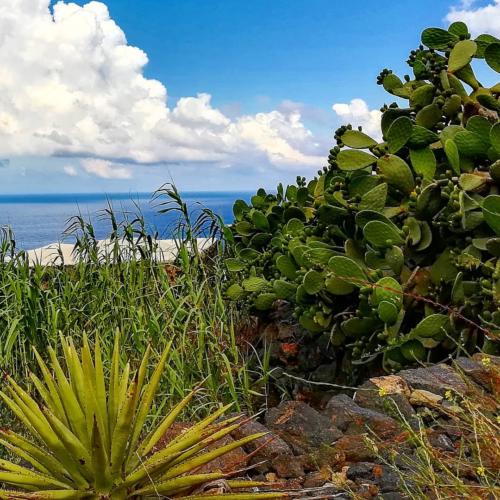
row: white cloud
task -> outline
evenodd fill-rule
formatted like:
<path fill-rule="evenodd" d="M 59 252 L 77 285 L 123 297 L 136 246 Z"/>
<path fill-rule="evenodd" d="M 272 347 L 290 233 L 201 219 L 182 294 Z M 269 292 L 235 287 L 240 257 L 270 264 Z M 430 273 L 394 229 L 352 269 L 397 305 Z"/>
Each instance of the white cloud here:
<path fill-rule="evenodd" d="M 72 165 L 67 165 L 63 167 L 63 169 L 64 173 L 69 176 L 74 177 L 78 175 L 77 169 Z"/>
<path fill-rule="evenodd" d="M 467 24 L 473 35 L 478 35 L 482 33 L 487 33 L 496 36 L 500 36 L 500 0 L 494 0 L 486 5 L 475 7 L 475 1 L 468 0 L 457 7 L 452 7 L 450 11 L 445 18 L 447 22 L 463 21 Z"/>
<path fill-rule="evenodd" d="M 332 106 L 333 111 L 342 119 L 342 123 L 345 124 L 350 123 L 355 128 L 362 126 L 365 133 L 376 139 L 381 140 L 381 118 L 382 112 L 378 109 L 374 109 L 370 110 L 367 104 L 363 99 L 356 98 L 351 100 L 349 104 L 343 103 L 337 103 Z"/>
<path fill-rule="evenodd" d="M 119 164 L 116 164 L 110 161 L 101 159 L 83 159 L 80 163 L 84 170 L 88 173 L 97 177 L 105 179 L 128 179 L 132 178 L 132 169 Z"/>
<path fill-rule="evenodd" d="M 304 125 L 297 110 L 283 110 L 231 118 L 212 106 L 210 94 L 181 98 L 173 108 L 168 106 L 167 90 L 161 82 L 146 78 L 142 72 L 149 59 L 143 51 L 128 44 L 124 33 L 110 17 L 107 7 L 101 2 L 92 1 L 83 6 L 59 1 L 50 12 L 48 0 L 10 0 L 0 2 L 0 155 L 5 156 L 36 155 L 64 155 L 127 161 L 138 163 L 177 162 L 270 163 L 277 166 L 321 166 L 325 152 L 313 141 L 311 133 Z M 122 167 L 122 175 L 130 169 Z M 99 172 L 108 171 L 101 166 Z"/>

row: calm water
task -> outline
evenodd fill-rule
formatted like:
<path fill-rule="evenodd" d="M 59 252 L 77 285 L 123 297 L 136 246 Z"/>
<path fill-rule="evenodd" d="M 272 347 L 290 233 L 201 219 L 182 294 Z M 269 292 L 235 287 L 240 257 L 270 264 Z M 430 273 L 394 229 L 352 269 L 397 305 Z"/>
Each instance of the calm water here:
<path fill-rule="evenodd" d="M 151 193 L 127 194 L 71 194 L 49 195 L 0 195 L 0 227 L 9 226 L 13 228 L 18 246 L 24 249 L 37 248 L 60 240 L 69 218 L 80 213 L 87 218 L 91 218 L 95 228 L 97 238 L 101 239 L 107 237 L 110 232 L 109 222 L 102 220 L 99 214 L 110 203 L 117 212 L 127 212 L 131 215 L 137 213 L 139 208 L 143 215 L 150 231 L 158 230 L 160 237 L 166 239 L 171 236 L 175 218 L 169 215 L 158 215 L 157 202 L 151 202 Z M 183 198 L 193 213 L 200 209 L 200 205 L 209 208 L 221 216 L 227 222 L 232 221 L 232 206 L 235 200 L 239 198 L 247 200 L 251 197 L 251 193 L 231 192 L 205 192 L 189 193 L 182 193 Z"/>

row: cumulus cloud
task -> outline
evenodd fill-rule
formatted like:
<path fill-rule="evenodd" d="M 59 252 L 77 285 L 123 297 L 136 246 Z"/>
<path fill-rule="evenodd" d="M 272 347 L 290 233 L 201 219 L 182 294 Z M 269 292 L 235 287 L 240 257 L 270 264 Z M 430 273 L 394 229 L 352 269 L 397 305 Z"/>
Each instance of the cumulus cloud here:
<path fill-rule="evenodd" d="M 74 177 L 78 175 L 77 169 L 72 165 L 67 165 L 63 167 L 63 169 L 64 173 L 69 176 Z"/>
<path fill-rule="evenodd" d="M 83 159 L 80 164 L 87 173 L 103 179 L 128 179 L 132 178 L 132 170 L 131 168 L 102 159 Z"/>
<path fill-rule="evenodd" d="M 350 103 L 337 103 L 332 106 L 333 111 L 341 118 L 343 124 L 351 123 L 355 127 L 362 126 L 365 133 L 376 139 L 381 140 L 381 130 L 380 126 L 382 112 L 378 109 L 369 109 L 368 105 L 363 99 L 355 98 L 350 101 Z"/>
<path fill-rule="evenodd" d="M 302 121 L 300 111 L 296 109 L 283 109 L 266 113 L 229 118 L 220 110 L 211 106 L 211 96 L 205 93 L 179 99 L 175 106 L 169 106 L 167 89 L 161 82 L 146 78 L 143 72 L 149 58 L 141 49 L 128 45 L 125 34 L 110 16 L 105 3 L 91 1 L 83 6 L 59 1 L 50 9 L 48 0 L 10 0 L 0 2 L 0 154 L 5 156 L 28 155 L 52 155 L 86 157 L 137 163 L 176 162 L 217 162 L 230 163 L 263 161 L 278 166 L 317 166 L 322 163 L 324 153 Z M 85 169 L 95 175 L 125 178 L 131 168 L 91 160 Z"/>
<path fill-rule="evenodd" d="M 445 20 L 449 22 L 462 21 L 466 23 L 473 34 L 478 35 L 482 33 L 488 33 L 496 36 L 500 36 L 500 0 L 495 0 L 485 5 L 477 6 L 475 1 L 469 0 L 461 3 L 459 6 L 452 7 Z"/>

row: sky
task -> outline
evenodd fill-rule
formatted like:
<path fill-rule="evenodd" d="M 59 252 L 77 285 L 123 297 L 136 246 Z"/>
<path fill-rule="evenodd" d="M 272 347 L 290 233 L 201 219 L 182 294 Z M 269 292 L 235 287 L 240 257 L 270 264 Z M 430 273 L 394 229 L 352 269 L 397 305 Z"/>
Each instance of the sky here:
<path fill-rule="evenodd" d="M 293 181 L 297 175 L 311 176 L 322 166 L 333 143 L 333 131 L 343 123 L 362 125 L 366 133 L 379 134 L 380 106 L 393 100 L 375 81 L 380 70 L 387 67 L 402 75 L 408 71 L 404 63 L 410 50 L 418 45 L 421 31 L 428 26 L 446 26 L 451 20 L 465 20 L 474 34 L 486 32 L 500 36 L 500 0 L 457 1 L 439 0 L 371 0 L 344 2 L 333 0 L 109 0 L 101 1 L 1 0 L 0 9 L 0 193 L 127 192 L 150 191 L 172 180 L 183 190 L 250 190 Z"/>

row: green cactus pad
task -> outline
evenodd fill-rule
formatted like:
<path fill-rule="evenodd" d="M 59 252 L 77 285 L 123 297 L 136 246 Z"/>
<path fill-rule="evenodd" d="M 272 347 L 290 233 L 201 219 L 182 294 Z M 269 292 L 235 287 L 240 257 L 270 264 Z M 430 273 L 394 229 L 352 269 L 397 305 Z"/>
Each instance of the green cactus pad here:
<path fill-rule="evenodd" d="M 413 107 L 417 107 L 422 108 L 432 103 L 436 89 L 435 85 L 426 83 L 416 88 L 412 93 L 410 97 L 410 103 Z"/>
<path fill-rule="evenodd" d="M 265 311 L 271 309 L 273 304 L 277 298 L 275 294 L 273 293 L 263 293 L 259 295 L 258 295 L 254 303 L 256 309 L 261 311 Z"/>
<path fill-rule="evenodd" d="M 469 157 L 479 157 L 487 155 L 487 147 L 484 142 L 480 136 L 468 130 L 464 130 L 459 132 L 455 135 L 454 140 L 460 154 Z"/>
<path fill-rule="evenodd" d="M 486 49 L 490 44 L 500 42 L 500 40 L 497 38 L 491 35 L 487 34 L 481 34 L 474 40 L 476 43 L 478 48 L 476 52 L 476 57 L 480 58 L 484 58 L 484 53 Z"/>
<path fill-rule="evenodd" d="M 418 126 L 424 127 L 428 129 L 432 129 L 441 119 L 442 113 L 440 107 L 435 104 L 429 104 L 421 109 L 417 114 L 415 121 Z"/>
<path fill-rule="evenodd" d="M 393 325 L 397 321 L 399 312 L 398 308 L 396 307 L 394 303 L 387 301 L 382 301 L 378 304 L 377 311 L 380 320 L 389 325 Z"/>
<path fill-rule="evenodd" d="M 490 195 L 484 199 L 482 206 L 482 210 L 484 218 L 486 222 L 494 231 L 497 235 L 500 235 L 500 195 Z"/>
<path fill-rule="evenodd" d="M 225 262 L 226 266 L 230 272 L 237 272 L 242 271 L 246 267 L 244 262 L 234 258 L 229 258 L 225 260 Z"/>
<path fill-rule="evenodd" d="M 497 72 L 500 73 L 500 43 L 490 43 L 484 51 L 484 56 L 486 61 L 489 66 Z"/>
<path fill-rule="evenodd" d="M 329 260 L 328 266 L 336 278 L 342 279 L 347 283 L 358 286 L 362 286 L 368 282 L 368 278 L 364 270 L 351 258 L 342 256 L 336 256 Z"/>
<path fill-rule="evenodd" d="M 434 337 L 442 333 L 442 329 L 448 327 L 450 320 L 447 315 L 441 314 L 435 313 L 437 314 L 432 314 L 423 319 L 413 330 L 411 334 L 412 336 L 425 338 L 430 337 Z"/>
<path fill-rule="evenodd" d="M 396 274 L 400 274 L 401 271 L 404 265 L 404 254 L 400 247 L 396 246 L 387 249 L 385 253 L 384 258 L 385 262 L 390 269 Z"/>
<path fill-rule="evenodd" d="M 393 93 L 396 89 L 400 89 L 403 87 L 403 83 L 399 77 L 392 73 L 388 73 L 385 77 L 383 81 L 383 86 L 385 90 L 391 93 Z"/>
<path fill-rule="evenodd" d="M 387 183 L 382 183 L 375 187 L 371 190 L 362 196 L 362 198 L 358 206 L 359 210 L 367 210 L 382 211 L 385 206 L 388 191 L 388 187 Z"/>
<path fill-rule="evenodd" d="M 489 138 L 491 144 L 498 154 L 500 154 L 500 122 L 495 124 L 495 125 L 491 127 L 490 132 Z"/>
<path fill-rule="evenodd" d="M 353 292 L 356 287 L 349 283 L 347 283 L 344 279 L 338 278 L 334 277 L 328 277 L 325 281 L 325 289 L 330 293 L 334 295 L 348 295 Z"/>
<path fill-rule="evenodd" d="M 405 359 L 412 362 L 421 361 L 425 360 L 426 354 L 426 350 L 420 341 L 416 340 L 417 339 L 412 339 L 400 346 L 401 353 Z"/>
<path fill-rule="evenodd" d="M 226 295 L 229 299 L 234 300 L 238 300 L 244 296 L 245 295 L 245 291 L 239 284 L 235 283 L 228 287 L 226 291 Z"/>
<path fill-rule="evenodd" d="M 439 136 L 434 132 L 422 126 L 414 125 L 410 138 L 408 143 L 411 148 L 422 148 L 427 146 L 439 140 Z"/>
<path fill-rule="evenodd" d="M 370 154 L 363 151 L 353 150 L 341 150 L 337 157 L 337 162 L 340 169 L 344 171 L 353 171 L 365 168 L 375 163 L 377 159 L 376 157 Z"/>
<path fill-rule="evenodd" d="M 236 220 L 239 221 L 241 220 L 244 214 L 248 209 L 248 207 L 247 203 L 243 200 L 236 200 L 236 201 L 233 206 L 233 213 L 235 217 Z"/>
<path fill-rule="evenodd" d="M 273 289 L 275 294 L 277 298 L 285 300 L 291 300 L 295 297 L 297 288 L 295 284 L 288 282 L 284 280 L 275 280 L 273 283 Z"/>
<path fill-rule="evenodd" d="M 267 280 L 263 278 L 257 277 L 250 277 L 242 281 L 242 285 L 244 289 L 248 292 L 259 292 L 263 290 L 269 286 L 269 284 Z"/>
<path fill-rule="evenodd" d="M 468 36 L 469 32 L 466 24 L 460 21 L 456 21 L 458 22 L 454 22 L 448 27 L 448 31 L 459 37 L 464 37 Z"/>
<path fill-rule="evenodd" d="M 439 28 L 427 28 L 422 32 L 421 39 L 422 43 L 428 47 L 434 49 L 449 49 L 451 45 L 459 41 L 459 37 L 452 33 L 443 29 Z"/>
<path fill-rule="evenodd" d="M 414 149 L 410 149 L 410 160 L 414 171 L 425 179 L 429 180 L 433 179 L 436 169 L 436 158 L 433 151 L 427 147 L 426 148 Z"/>
<path fill-rule="evenodd" d="M 483 175 L 478 174 L 474 173 L 463 173 L 460 177 L 458 182 L 461 188 L 465 191 L 473 191 L 478 189 L 485 185 L 488 179 Z"/>
<path fill-rule="evenodd" d="M 302 220 L 296 218 L 292 218 L 286 224 L 284 229 L 286 234 L 289 234 L 293 236 L 296 236 L 301 233 L 304 229 L 304 224 Z"/>
<path fill-rule="evenodd" d="M 387 135 L 387 140 L 389 152 L 393 154 L 397 152 L 406 145 L 411 135 L 413 126 L 412 122 L 409 117 L 405 116 L 401 116 L 393 121 L 388 130 Z"/>
<path fill-rule="evenodd" d="M 398 307 L 398 311 L 402 303 L 403 295 L 403 290 L 399 282 L 394 278 L 388 276 L 378 280 L 374 286 L 373 292 L 373 296 L 374 304 L 377 305 L 382 301 L 388 301 L 394 304 Z"/>
<path fill-rule="evenodd" d="M 449 58 L 448 71 L 452 73 L 459 70 L 470 63 L 477 50 L 477 46 L 475 42 L 471 40 L 461 40 L 455 44 L 450 54 Z"/>
<path fill-rule="evenodd" d="M 250 222 L 246 221 L 240 221 L 234 225 L 234 227 L 237 233 L 244 236 L 251 236 L 254 230 L 254 227 Z"/>
<path fill-rule="evenodd" d="M 347 130 L 341 137 L 342 142 L 348 147 L 358 149 L 363 149 L 371 147 L 377 145 L 377 142 L 366 134 L 360 131 L 354 130 Z"/>
<path fill-rule="evenodd" d="M 309 270 L 305 275 L 303 281 L 303 285 L 305 290 L 308 294 L 313 295 L 319 292 L 323 289 L 325 279 L 323 275 L 317 271 L 313 270 Z"/>
<path fill-rule="evenodd" d="M 400 232 L 394 229 L 395 228 L 380 221 L 372 221 L 364 226 L 363 233 L 366 239 L 373 245 L 380 248 L 391 247 L 394 245 L 403 245 L 404 240 Z"/>
<path fill-rule="evenodd" d="M 305 313 L 300 316 L 299 321 L 300 325 L 305 329 L 311 332 L 316 333 L 322 332 L 324 329 L 324 327 L 315 321 L 313 316 L 309 313 Z"/>
<path fill-rule="evenodd" d="M 401 191 L 408 194 L 413 191 L 415 184 L 414 178 L 410 168 L 404 160 L 397 156 L 388 154 L 378 159 L 377 164 L 380 173 L 381 173 L 388 184 L 395 187 Z"/>
<path fill-rule="evenodd" d="M 446 139 L 444 146 L 444 150 L 447 158 L 454 172 L 459 175 L 461 171 L 460 166 L 460 155 L 459 150 L 457 145 L 453 139 Z"/>

